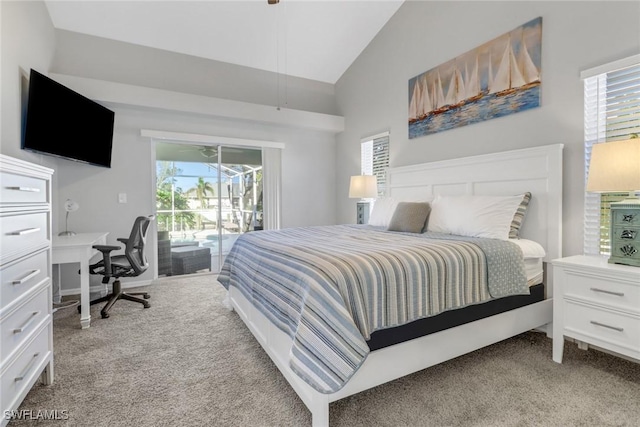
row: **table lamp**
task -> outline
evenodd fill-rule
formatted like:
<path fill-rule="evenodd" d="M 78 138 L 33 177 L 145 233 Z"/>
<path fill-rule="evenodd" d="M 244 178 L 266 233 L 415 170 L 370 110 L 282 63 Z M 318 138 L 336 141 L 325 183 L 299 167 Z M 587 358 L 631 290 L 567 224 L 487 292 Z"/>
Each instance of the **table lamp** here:
<path fill-rule="evenodd" d="M 377 178 L 373 175 L 359 175 L 351 177 L 349 191 L 349 198 L 354 198 L 365 199 L 376 198 L 378 193 L 377 186 Z M 357 224 L 367 224 L 369 219 L 369 202 L 362 200 L 357 203 Z"/>
<path fill-rule="evenodd" d="M 587 191 L 594 192 L 629 192 L 629 197 L 621 201 L 611 203 L 611 227 L 610 231 L 611 245 L 611 255 L 608 262 L 629 265 L 640 266 L 640 200 L 634 192 L 640 190 L 640 137 L 627 140 L 594 144 L 592 149 L 587 186 Z"/>
<path fill-rule="evenodd" d="M 80 208 L 79 207 L 78 203 L 70 199 L 67 199 L 64 204 L 65 212 L 66 210 L 65 227 L 65 231 L 58 234 L 60 236 L 73 236 L 77 234 L 73 231 L 69 231 L 68 227 L 68 223 L 69 213 L 72 212 L 76 211 Z"/>

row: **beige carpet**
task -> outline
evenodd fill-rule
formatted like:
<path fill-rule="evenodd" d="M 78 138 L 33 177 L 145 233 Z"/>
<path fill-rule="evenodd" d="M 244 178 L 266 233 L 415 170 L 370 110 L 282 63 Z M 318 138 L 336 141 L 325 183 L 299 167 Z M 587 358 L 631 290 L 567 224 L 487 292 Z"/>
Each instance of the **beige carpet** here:
<path fill-rule="evenodd" d="M 92 307 L 93 322 L 90 329 L 81 330 L 75 308 L 60 311 L 54 314 L 55 383 L 51 386 L 35 385 L 20 409 L 68 411 L 69 421 L 11 422 L 10 426 L 40 424 L 89 426 L 311 426 L 310 414 L 239 319 L 220 304 L 224 291 L 212 276 L 171 278 L 149 287 L 152 307 L 148 309 L 127 301 L 117 302 L 109 319 L 101 319 L 98 306 Z M 330 408 L 331 426 L 640 426 L 640 365 L 592 350 L 584 352 L 567 342 L 564 364 L 559 365 L 551 361 L 551 340 L 539 333 L 528 333 L 332 404 Z"/>

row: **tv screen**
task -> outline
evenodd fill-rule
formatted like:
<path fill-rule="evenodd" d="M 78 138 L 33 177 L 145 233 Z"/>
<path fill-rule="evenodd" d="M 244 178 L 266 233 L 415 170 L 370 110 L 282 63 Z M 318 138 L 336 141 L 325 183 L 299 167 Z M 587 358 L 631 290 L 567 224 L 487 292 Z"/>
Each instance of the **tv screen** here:
<path fill-rule="evenodd" d="M 114 112 L 32 69 L 30 74 L 28 101 L 22 149 L 56 156 L 104 167 L 111 167 L 111 160 L 114 117 Z"/>

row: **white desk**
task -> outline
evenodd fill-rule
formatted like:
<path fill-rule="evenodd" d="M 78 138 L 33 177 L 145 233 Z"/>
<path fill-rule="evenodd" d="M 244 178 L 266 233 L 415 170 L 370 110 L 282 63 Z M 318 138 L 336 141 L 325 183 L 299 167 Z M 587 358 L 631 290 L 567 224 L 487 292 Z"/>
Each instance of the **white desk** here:
<path fill-rule="evenodd" d="M 95 233 L 79 233 L 73 236 L 53 236 L 52 249 L 52 264 L 80 263 L 80 281 L 81 299 L 80 297 L 81 311 L 80 321 L 82 329 L 90 327 L 90 300 L 89 261 L 98 251 L 92 248 L 93 245 L 106 244 L 107 232 L 97 232 Z"/>

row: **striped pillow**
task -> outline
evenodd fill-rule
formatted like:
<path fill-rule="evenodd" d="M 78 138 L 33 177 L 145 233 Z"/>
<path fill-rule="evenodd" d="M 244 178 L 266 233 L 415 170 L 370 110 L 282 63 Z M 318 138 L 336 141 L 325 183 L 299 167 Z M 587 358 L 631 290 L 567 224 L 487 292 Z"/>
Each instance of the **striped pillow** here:
<path fill-rule="evenodd" d="M 520 204 L 517 209 L 513 219 L 511 223 L 509 234 L 509 238 L 519 238 L 519 232 L 523 222 L 529 203 L 531 199 L 531 192 L 527 192 L 523 194 L 523 198 Z"/>

